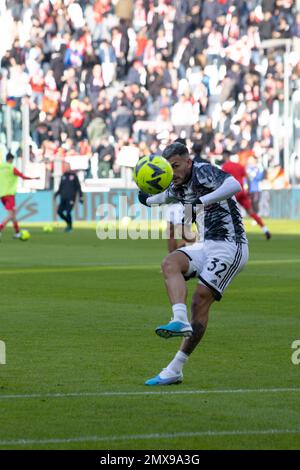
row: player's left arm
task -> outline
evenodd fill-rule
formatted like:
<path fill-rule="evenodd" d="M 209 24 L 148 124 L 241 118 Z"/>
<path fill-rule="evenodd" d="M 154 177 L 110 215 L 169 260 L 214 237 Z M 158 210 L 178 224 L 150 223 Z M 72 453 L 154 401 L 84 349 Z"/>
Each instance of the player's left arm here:
<path fill-rule="evenodd" d="M 206 205 L 208 205 L 228 199 L 238 192 L 242 190 L 240 183 L 232 176 L 226 173 L 218 168 L 211 165 L 204 165 L 197 174 L 198 182 L 202 185 L 211 190 L 209 193 L 200 197 L 197 202 Z"/>
<path fill-rule="evenodd" d="M 20 177 L 25 180 L 33 180 L 40 179 L 40 177 L 29 177 L 20 172 L 17 168 L 14 167 L 14 175 Z"/>
<path fill-rule="evenodd" d="M 205 205 L 208 205 L 228 199 L 234 195 L 242 190 L 240 183 L 232 176 L 230 176 L 224 180 L 224 181 L 217 189 L 206 195 L 201 197 L 199 201 L 200 202 Z"/>

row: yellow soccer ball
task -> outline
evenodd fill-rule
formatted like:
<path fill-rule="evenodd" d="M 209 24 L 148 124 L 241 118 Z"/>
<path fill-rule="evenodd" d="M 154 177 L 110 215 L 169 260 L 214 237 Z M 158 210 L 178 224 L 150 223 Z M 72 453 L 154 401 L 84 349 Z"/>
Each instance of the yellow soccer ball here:
<path fill-rule="evenodd" d="M 49 225 L 45 225 L 43 228 L 43 232 L 48 233 L 52 233 L 53 231 L 53 226 L 48 224 Z"/>
<path fill-rule="evenodd" d="M 27 241 L 31 236 L 29 231 L 25 229 L 23 229 L 22 231 L 21 229 L 20 236 L 20 240 L 23 241 Z"/>
<path fill-rule="evenodd" d="M 153 155 L 149 155 L 151 156 L 146 156 L 140 159 L 137 163 L 134 170 L 134 180 L 138 187 L 145 193 L 154 195 L 164 191 L 168 188 L 173 178 L 173 170 L 170 164 L 166 159 L 161 156 Z"/>

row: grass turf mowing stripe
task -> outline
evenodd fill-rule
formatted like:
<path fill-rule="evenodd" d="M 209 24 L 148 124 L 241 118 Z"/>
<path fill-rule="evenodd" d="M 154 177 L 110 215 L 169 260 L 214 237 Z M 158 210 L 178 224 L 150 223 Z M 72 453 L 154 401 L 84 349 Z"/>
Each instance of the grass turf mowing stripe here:
<path fill-rule="evenodd" d="M 0 395 L 0 399 L 24 399 L 47 398 L 79 398 L 94 397 L 129 396 L 168 395 L 196 395 L 219 394 L 232 394 L 255 393 L 279 393 L 300 392 L 300 388 L 270 388 L 268 389 L 246 389 L 202 390 L 157 391 L 123 392 L 81 392 L 59 393 L 49 393 L 41 394 L 37 393 L 29 394 L 22 394 Z"/>
<path fill-rule="evenodd" d="M 82 442 L 105 442 L 154 439 L 174 439 L 178 438 L 207 437 L 230 436 L 269 435 L 292 434 L 300 434 L 300 429 L 266 429 L 264 430 L 250 430 L 214 431 L 214 430 L 194 432 L 186 432 L 159 434 L 160 433 L 131 435 L 109 436 L 87 436 L 64 438 L 32 439 L 23 439 L 0 441 L 0 446 L 36 445 L 51 444 L 77 443 Z"/>
<path fill-rule="evenodd" d="M 159 263 L 151 265 L 123 265 L 103 264 L 99 263 L 98 265 L 94 265 L 88 266 L 86 264 L 72 267 L 59 266 L 49 267 L 45 267 L 14 269 L 15 268 L 8 269 L 4 269 L 0 270 L 0 274 L 6 275 L 13 274 L 11 275 L 29 273 L 33 274 L 48 273 L 55 273 L 60 272 L 64 273 L 73 272 L 81 272 L 112 270 L 147 270 L 158 269 Z M 283 260 L 249 260 L 246 266 L 250 265 L 263 265 L 290 264 L 288 263 L 296 264 L 300 263 L 300 259 L 285 259 Z"/>
<path fill-rule="evenodd" d="M 81 271 L 90 272 L 96 271 L 117 270 L 145 270 L 158 269 L 159 264 L 151 265 L 123 265 L 103 264 L 99 263 L 99 265 L 86 266 L 86 265 L 81 266 L 67 267 L 61 267 L 57 266 L 44 268 L 43 267 L 39 268 L 8 269 L 0 270 L 0 275 L 2 274 L 6 275 L 11 274 L 23 274 L 28 273 L 32 274 L 49 273 L 54 273 L 83 272 Z"/>

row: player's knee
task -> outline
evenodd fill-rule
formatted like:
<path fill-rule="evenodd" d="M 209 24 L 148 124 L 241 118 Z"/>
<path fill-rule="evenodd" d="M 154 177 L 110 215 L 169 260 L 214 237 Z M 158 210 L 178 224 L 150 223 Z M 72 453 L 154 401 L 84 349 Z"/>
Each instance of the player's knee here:
<path fill-rule="evenodd" d="M 161 265 L 162 270 L 165 275 L 168 275 L 173 274 L 176 272 L 180 272 L 181 270 L 181 265 L 179 257 L 180 257 L 180 253 L 173 252 L 167 256 L 163 261 Z"/>
<path fill-rule="evenodd" d="M 163 272 L 165 276 L 166 277 L 170 276 L 176 273 L 185 273 L 188 271 L 189 267 L 189 261 L 187 257 L 182 253 L 176 251 L 169 254 L 163 261 L 161 267 Z"/>
<path fill-rule="evenodd" d="M 161 265 L 162 270 L 164 274 L 165 275 L 169 275 L 173 273 L 176 267 L 171 256 L 167 256 L 163 261 Z"/>

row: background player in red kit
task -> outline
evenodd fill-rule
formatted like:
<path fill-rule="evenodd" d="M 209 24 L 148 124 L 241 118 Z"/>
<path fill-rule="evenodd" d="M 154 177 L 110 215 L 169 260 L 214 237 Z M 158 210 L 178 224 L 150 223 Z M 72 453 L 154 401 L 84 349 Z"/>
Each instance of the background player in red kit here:
<path fill-rule="evenodd" d="M 1 164 L 0 165 L 0 197 L 1 201 L 9 215 L 0 223 L 0 237 L 1 233 L 9 221 L 12 221 L 14 227 L 15 233 L 14 238 L 20 238 L 21 236 L 20 232 L 19 225 L 16 218 L 16 209 L 15 196 L 17 188 L 17 183 L 18 177 L 29 180 L 36 179 L 40 178 L 34 178 L 28 177 L 24 175 L 13 166 L 14 156 L 9 152 L 6 157 L 6 162 Z"/>
<path fill-rule="evenodd" d="M 248 182 L 248 188 L 249 186 L 249 179 L 245 167 L 238 163 L 230 161 L 231 154 L 225 151 L 223 154 L 223 158 L 225 162 L 222 166 L 222 170 L 232 175 L 239 182 L 242 187 L 242 191 L 238 192 L 235 196 L 238 202 L 246 211 L 249 216 L 254 219 L 257 223 L 262 229 L 267 240 L 271 239 L 271 234 L 263 221 L 256 212 L 254 212 L 249 194 L 244 188 L 245 180 Z"/>

